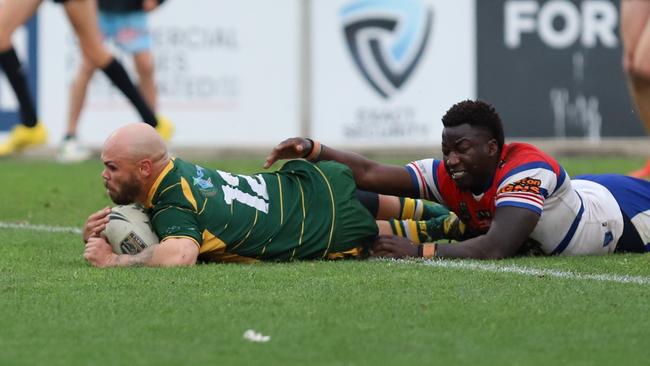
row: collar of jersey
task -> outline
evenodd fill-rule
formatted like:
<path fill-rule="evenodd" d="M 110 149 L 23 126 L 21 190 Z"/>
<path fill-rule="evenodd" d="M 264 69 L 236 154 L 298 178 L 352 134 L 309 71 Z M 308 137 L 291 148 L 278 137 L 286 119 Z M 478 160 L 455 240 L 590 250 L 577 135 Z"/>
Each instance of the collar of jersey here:
<path fill-rule="evenodd" d="M 163 170 L 161 172 L 150 189 L 147 196 L 146 207 L 146 208 L 150 208 L 154 205 L 152 203 L 153 197 L 163 179 L 174 166 L 174 159 L 170 159 L 170 160 Z"/>
<path fill-rule="evenodd" d="M 480 192 L 475 192 L 470 190 L 470 191 L 474 196 L 476 199 L 478 195 L 479 196 L 481 197 L 477 199 L 477 201 L 481 199 L 483 195 L 493 184 L 494 177 L 495 177 L 498 169 L 504 164 L 505 164 L 505 156 L 506 144 L 504 144 L 501 152 L 500 153 L 500 157 L 498 161 L 494 171 L 489 178 L 485 182 L 484 186 Z"/>

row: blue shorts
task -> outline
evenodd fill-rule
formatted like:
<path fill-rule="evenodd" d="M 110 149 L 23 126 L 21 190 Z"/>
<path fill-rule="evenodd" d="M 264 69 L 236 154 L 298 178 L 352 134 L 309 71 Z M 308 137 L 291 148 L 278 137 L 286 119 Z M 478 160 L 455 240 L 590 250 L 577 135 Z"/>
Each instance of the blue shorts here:
<path fill-rule="evenodd" d="M 147 16 L 144 11 L 126 12 L 108 12 L 98 11 L 99 26 L 105 40 L 112 40 L 119 48 L 128 53 L 134 54 L 151 50 L 151 39 L 147 25 Z"/>

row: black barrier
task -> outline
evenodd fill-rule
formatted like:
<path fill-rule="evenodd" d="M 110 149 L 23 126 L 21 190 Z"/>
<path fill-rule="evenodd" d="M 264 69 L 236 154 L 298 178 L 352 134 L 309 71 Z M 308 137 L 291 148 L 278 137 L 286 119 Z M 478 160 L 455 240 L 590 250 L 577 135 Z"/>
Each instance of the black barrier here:
<path fill-rule="evenodd" d="M 644 130 L 633 109 L 621 63 L 622 45 L 619 35 L 619 0 L 477 0 L 477 84 L 479 97 L 494 104 L 504 120 L 507 136 L 522 137 L 582 137 L 596 140 L 601 137 L 634 136 L 644 135 Z"/>

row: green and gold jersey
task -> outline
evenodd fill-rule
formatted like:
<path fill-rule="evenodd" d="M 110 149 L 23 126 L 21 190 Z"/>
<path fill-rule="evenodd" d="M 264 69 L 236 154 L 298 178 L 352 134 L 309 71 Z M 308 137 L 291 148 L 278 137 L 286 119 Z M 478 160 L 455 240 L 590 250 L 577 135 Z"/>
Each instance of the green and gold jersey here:
<path fill-rule="evenodd" d="M 336 162 L 320 162 L 315 165 L 300 159 L 287 162 L 279 171 L 248 176 L 208 169 L 177 158 L 170 162 L 157 179 L 149 193 L 148 200 L 152 224 L 161 241 L 171 237 L 184 237 L 193 239 L 200 247 L 199 261 L 215 261 L 286 260 L 324 258 L 359 247 L 378 234 L 374 219 L 354 196 L 355 186 L 350 169 Z"/>

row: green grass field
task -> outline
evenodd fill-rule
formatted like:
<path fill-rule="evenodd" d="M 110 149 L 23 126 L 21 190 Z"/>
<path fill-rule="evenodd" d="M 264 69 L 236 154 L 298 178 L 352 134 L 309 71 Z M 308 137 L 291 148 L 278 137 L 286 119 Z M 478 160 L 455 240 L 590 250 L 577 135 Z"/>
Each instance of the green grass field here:
<path fill-rule="evenodd" d="M 521 258 L 499 261 L 360 261 L 240 265 L 202 265 L 189 268 L 94 269 L 83 261 L 80 234 L 52 231 L 57 228 L 81 227 L 87 215 L 108 204 L 100 177 L 102 166 L 98 161 L 74 165 L 58 165 L 48 161 L 6 160 L 0 163 L 0 365 L 219 365 L 242 364 L 273 365 L 408 365 L 412 364 L 467 365 L 591 365 L 595 364 L 642 365 L 650 363 L 650 255 L 619 255 L 572 258 Z M 570 174 L 629 171 L 642 163 L 641 159 L 598 159 L 562 159 Z M 204 161 L 203 166 L 243 173 L 260 171 L 261 160 Z M 268 343 L 252 343 L 241 337 L 248 328 L 272 336 Z M 16 227 L 12 224 L 45 225 L 40 227 Z"/>

